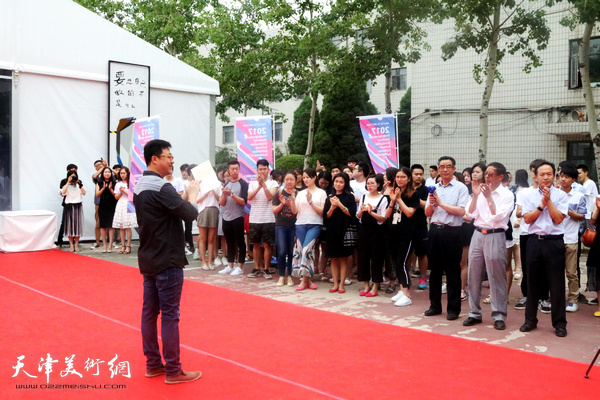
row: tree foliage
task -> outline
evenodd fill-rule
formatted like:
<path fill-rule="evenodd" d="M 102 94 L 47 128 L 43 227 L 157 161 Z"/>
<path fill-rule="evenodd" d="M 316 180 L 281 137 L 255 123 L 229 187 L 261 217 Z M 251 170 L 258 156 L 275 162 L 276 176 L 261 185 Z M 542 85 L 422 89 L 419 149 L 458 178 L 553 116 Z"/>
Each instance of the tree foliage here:
<path fill-rule="evenodd" d="M 411 88 L 408 89 L 403 97 L 402 97 L 398 111 L 397 123 L 398 125 L 398 139 L 399 165 L 410 167 L 410 153 L 411 131 L 411 125 L 410 121 L 411 115 Z"/>
<path fill-rule="evenodd" d="M 317 159 L 324 165 L 329 166 L 334 164 L 343 165 L 349 156 L 353 155 L 363 160 L 368 160 L 368 154 L 365 147 L 357 117 L 378 114 L 377 108 L 370 102 L 364 81 L 342 81 L 324 96 L 320 125 L 315 138 L 315 151 L 311 159 L 315 164 Z"/>

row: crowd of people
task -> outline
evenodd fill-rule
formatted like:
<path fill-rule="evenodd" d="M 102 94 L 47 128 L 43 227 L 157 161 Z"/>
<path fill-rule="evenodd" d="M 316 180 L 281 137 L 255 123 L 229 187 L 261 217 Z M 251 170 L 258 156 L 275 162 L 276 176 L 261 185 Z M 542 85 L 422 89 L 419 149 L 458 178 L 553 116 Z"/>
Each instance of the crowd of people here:
<path fill-rule="evenodd" d="M 362 286 L 359 296 L 374 297 L 385 287 L 395 306 L 403 307 L 412 305 L 413 277 L 419 290 L 429 289 L 430 308 L 423 315 L 432 316 L 443 313 L 442 294 L 447 293 L 446 316 L 448 320 L 458 319 L 463 301 L 468 303 L 469 315 L 462 325 L 471 326 L 483 321 L 481 303 L 489 303 L 495 329 L 504 330 L 508 307 L 508 296 L 514 278 L 519 283 L 523 296 L 513 307 L 525 311 L 525 321 L 519 330 L 526 332 L 536 328 L 538 311 L 550 313 L 557 336 L 566 336 L 566 312 L 577 312 L 579 303 L 597 304 L 599 299 L 588 300 L 581 292 L 580 271 L 581 235 L 588 226 L 596 224 L 600 207 L 597 186 L 588 176 L 588 166 L 562 162 L 557 166 L 544 160 L 532 161 L 528 170 L 516 170 L 514 186 L 512 176 L 501 163 L 476 164 L 458 173 L 453 157 L 444 156 L 428 168 L 429 177 L 424 181 L 426 169 L 418 163 L 410 167 L 388 168 L 383 174 L 375 174 L 369 164 L 353 158 L 348 159 L 347 165 L 288 171 L 270 170 L 268 160 L 258 160 L 256 178 L 249 183 L 241 176 L 239 161 L 233 160 L 216 171 L 223 187 L 189 196 L 188 187 L 195 179 L 191 171 L 196 165 L 181 164 L 181 178 L 168 174 L 164 178 L 184 200 L 197 204 L 198 239 L 194 243 L 191 221 L 184 222 L 185 253 L 200 261 L 202 269 L 208 271 L 222 266 L 219 275 L 243 276 L 245 261 L 255 264 L 246 277 L 271 279 L 278 273 L 277 286 L 295 286 L 297 291 L 317 289 L 319 282 L 331 281 L 330 293 L 344 294 L 355 276 Z M 131 229 L 137 227 L 136 214 L 127 211 L 129 194 L 129 169 L 119 166 L 109 167 L 105 160 L 97 160 L 93 177 L 96 206 L 96 241 L 91 248 L 111 252 L 115 246 L 115 229 L 119 230 L 123 254 L 131 252 Z M 80 251 L 78 240 L 83 230 L 82 197 L 87 192 L 77 174 L 77 167 L 71 164 L 61 184 L 64 212 L 59 241 L 64 233 L 69 239 L 70 251 Z M 600 260 L 600 243 L 593 242 L 587 262 L 587 291 L 597 291 L 600 287 L 596 266 Z M 486 299 L 481 296 L 483 281 L 489 281 L 490 294 Z M 600 308 L 593 314 L 600 318 Z"/>

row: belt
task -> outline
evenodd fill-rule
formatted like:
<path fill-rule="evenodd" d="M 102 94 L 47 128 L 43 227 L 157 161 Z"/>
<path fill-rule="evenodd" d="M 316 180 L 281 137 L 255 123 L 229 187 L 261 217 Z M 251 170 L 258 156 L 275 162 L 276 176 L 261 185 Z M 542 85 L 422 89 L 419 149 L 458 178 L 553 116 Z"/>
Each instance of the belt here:
<path fill-rule="evenodd" d="M 563 239 L 564 234 L 556 235 L 544 235 L 534 234 L 530 234 L 529 237 L 540 240 L 556 240 Z"/>
<path fill-rule="evenodd" d="M 482 228 L 478 227 L 475 227 L 476 230 L 485 235 L 488 234 L 503 232 L 505 232 L 505 229 L 501 228 L 491 229 Z"/>
<path fill-rule="evenodd" d="M 437 229 L 458 229 L 461 227 L 457 227 L 446 224 L 441 224 L 431 223 L 430 226 Z"/>

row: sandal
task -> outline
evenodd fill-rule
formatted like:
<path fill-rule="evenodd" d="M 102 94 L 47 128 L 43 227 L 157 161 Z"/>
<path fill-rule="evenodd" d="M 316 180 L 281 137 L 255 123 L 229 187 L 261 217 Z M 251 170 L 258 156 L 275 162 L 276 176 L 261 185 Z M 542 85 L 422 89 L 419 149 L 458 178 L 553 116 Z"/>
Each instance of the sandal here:
<path fill-rule="evenodd" d="M 486 297 L 483 301 L 483 303 L 488 304 L 492 303 L 491 302 L 491 296 Z"/>
<path fill-rule="evenodd" d="M 122 253 L 126 254 L 130 254 L 131 252 L 131 246 L 127 246 L 125 251 Z"/>

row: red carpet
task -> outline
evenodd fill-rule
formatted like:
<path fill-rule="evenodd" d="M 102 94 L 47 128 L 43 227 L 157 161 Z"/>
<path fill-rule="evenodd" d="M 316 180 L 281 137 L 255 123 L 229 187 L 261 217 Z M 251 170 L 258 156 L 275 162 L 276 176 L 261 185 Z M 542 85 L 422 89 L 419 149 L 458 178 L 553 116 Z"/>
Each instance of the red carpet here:
<path fill-rule="evenodd" d="M 590 380 L 582 378 L 588 365 L 462 339 L 388 325 L 298 306 L 190 281 L 184 284 L 181 325 L 182 361 L 184 368 L 203 370 L 203 376 L 198 382 L 172 386 L 165 385 L 162 378 L 145 379 L 139 327 L 142 286 L 138 269 L 57 250 L 32 253 L 0 254 L 0 292 L 5 313 L 0 350 L 0 399 L 88 398 L 127 399 L 307 399 L 330 398 L 359 399 L 550 399 L 566 398 L 597 399 L 600 394 L 600 366 L 593 367 Z M 47 388 L 44 370 L 38 372 L 38 363 L 49 354 L 56 361 L 48 378 L 51 385 L 90 385 L 86 388 Z M 130 363 L 131 378 L 124 377 L 122 372 L 112 378 L 107 364 L 115 356 Z M 73 366 L 83 377 L 70 374 L 60 377 L 66 366 L 64 358 L 75 354 Z M 97 377 L 95 367 L 86 372 L 84 367 L 87 358 L 104 360 Z M 17 357 L 25 355 L 21 371 L 14 377 Z M 38 385 L 38 389 L 21 389 L 18 385 Z M 567 338 L 564 346 L 577 346 Z M 127 385 L 119 390 L 109 385 Z M 38 377 L 31 379 L 24 372 Z"/>

